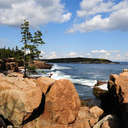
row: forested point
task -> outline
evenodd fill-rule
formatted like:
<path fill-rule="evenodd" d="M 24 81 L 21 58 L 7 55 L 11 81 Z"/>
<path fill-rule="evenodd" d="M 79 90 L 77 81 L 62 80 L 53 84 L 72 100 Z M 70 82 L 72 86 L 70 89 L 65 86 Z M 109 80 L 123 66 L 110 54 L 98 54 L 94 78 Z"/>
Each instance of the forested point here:
<path fill-rule="evenodd" d="M 14 58 L 15 58 L 15 60 L 19 61 L 23 59 L 24 54 L 22 50 L 20 50 L 16 45 L 16 48 L 7 48 L 3 47 L 5 48 L 0 48 L 0 59 Z"/>

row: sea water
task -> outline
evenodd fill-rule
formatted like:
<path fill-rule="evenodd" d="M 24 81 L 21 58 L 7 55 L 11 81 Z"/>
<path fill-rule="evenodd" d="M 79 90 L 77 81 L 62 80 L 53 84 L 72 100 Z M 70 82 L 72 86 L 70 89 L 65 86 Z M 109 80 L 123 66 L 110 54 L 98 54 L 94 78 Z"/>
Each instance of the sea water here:
<path fill-rule="evenodd" d="M 127 63 L 115 64 L 73 64 L 59 63 L 57 64 L 53 64 L 53 66 L 51 70 L 43 70 L 46 73 L 42 73 L 42 70 L 38 70 L 38 76 L 49 76 L 50 73 L 52 73 L 52 78 L 57 80 L 60 79 L 67 79 L 71 80 L 74 84 L 78 92 L 80 97 L 83 99 L 90 99 L 94 98 L 93 91 L 92 93 L 94 85 L 98 82 L 96 81 L 99 80 L 105 81 L 109 80 L 110 73 L 111 74 L 117 74 L 121 73 L 124 68 L 128 68 L 128 64 Z M 103 85 L 101 88 L 106 90 L 107 89 L 107 85 Z"/>

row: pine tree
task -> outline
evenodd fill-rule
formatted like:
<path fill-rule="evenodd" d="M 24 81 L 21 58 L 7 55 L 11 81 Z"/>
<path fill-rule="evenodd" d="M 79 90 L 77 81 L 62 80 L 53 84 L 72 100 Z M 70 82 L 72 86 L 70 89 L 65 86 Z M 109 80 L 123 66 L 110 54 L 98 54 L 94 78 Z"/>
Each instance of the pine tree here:
<path fill-rule="evenodd" d="M 32 36 L 32 35 L 29 28 L 29 21 L 26 20 L 25 19 L 23 24 L 21 24 L 21 32 L 22 38 L 21 42 L 23 42 L 24 46 L 23 45 L 24 55 L 24 77 L 27 77 L 27 70 L 29 70 L 30 71 L 35 69 L 35 68 L 30 66 L 33 62 L 35 58 L 38 58 L 40 54 L 40 50 L 38 50 L 38 46 L 44 44 L 44 43 L 42 39 L 42 34 L 40 30 L 39 32 L 39 30 L 34 33 L 34 36 Z"/>
<path fill-rule="evenodd" d="M 23 42 L 24 46 L 23 45 L 24 55 L 24 77 L 27 77 L 26 70 L 27 70 L 27 66 L 26 53 L 28 46 L 28 42 L 30 39 L 29 25 L 29 22 L 25 20 L 24 21 L 23 25 L 22 23 L 21 26 L 21 32 L 22 38 L 21 42 Z"/>

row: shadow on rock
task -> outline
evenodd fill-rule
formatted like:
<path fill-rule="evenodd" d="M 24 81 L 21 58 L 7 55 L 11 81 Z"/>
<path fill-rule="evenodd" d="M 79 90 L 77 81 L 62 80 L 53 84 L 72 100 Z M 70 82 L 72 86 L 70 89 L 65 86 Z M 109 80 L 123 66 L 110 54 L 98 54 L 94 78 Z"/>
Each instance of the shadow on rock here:
<path fill-rule="evenodd" d="M 34 120 L 40 116 L 44 111 L 45 101 L 45 95 L 43 93 L 42 96 L 41 102 L 38 108 L 34 109 L 31 115 L 30 116 L 30 117 L 23 121 L 22 125 L 24 125 L 29 122 Z"/>

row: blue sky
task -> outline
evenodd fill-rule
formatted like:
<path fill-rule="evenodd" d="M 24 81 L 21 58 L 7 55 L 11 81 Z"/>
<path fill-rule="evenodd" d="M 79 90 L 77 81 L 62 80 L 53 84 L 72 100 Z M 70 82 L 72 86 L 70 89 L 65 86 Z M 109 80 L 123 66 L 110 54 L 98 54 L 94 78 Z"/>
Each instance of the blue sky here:
<path fill-rule="evenodd" d="M 43 39 L 47 43 L 40 48 L 45 59 L 46 58 L 69 57 L 85 57 L 104 58 L 116 61 L 128 61 L 128 0 L 31 0 L 23 1 L 25 0 L 20 0 L 20 2 L 16 0 L 0 0 L 0 15 L 1 19 L 0 20 L 0 47 L 6 46 L 7 47 L 15 47 L 16 45 L 20 47 L 22 46 L 20 34 L 20 25 L 24 19 L 28 19 L 31 25 L 32 31 L 39 29 L 43 32 Z"/>

